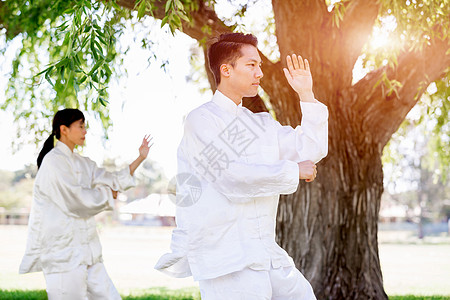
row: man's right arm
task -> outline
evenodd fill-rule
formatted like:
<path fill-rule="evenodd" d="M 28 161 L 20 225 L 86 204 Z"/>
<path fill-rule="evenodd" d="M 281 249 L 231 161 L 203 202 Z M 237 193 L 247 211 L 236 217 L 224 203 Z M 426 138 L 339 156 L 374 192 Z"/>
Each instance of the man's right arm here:
<path fill-rule="evenodd" d="M 299 181 L 299 166 L 296 162 L 288 160 L 280 160 L 271 164 L 262 164 L 247 163 L 243 157 L 235 156 L 231 153 L 220 139 L 219 136 L 222 130 L 217 125 L 213 118 L 206 112 L 195 110 L 186 118 L 184 136 L 182 144 L 185 155 L 188 162 L 195 174 L 200 176 L 210 184 L 218 191 L 228 197 L 233 199 L 272 196 L 282 194 L 289 194 L 296 191 Z"/>

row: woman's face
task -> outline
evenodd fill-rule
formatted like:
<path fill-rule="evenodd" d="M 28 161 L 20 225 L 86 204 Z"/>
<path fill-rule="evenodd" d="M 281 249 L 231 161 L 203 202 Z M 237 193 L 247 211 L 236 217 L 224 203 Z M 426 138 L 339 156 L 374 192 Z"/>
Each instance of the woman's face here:
<path fill-rule="evenodd" d="M 74 122 L 68 127 L 67 127 L 63 125 L 61 127 L 61 137 L 64 137 L 66 143 L 68 143 L 68 146 L 73 148 L 76 144 L 77 145 L 83 146 L 85 141 L 85 136 L 87 132 L 86 129 L 84 121 L 81 119 L 79 120 Z"/>

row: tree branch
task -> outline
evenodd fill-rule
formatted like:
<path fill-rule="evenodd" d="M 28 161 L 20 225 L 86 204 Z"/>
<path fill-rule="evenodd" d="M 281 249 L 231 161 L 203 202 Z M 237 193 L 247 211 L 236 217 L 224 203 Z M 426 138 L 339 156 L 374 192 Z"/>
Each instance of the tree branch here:
<path fill-rule="evenodd" d="M 219 19 L 215 11 L 210 7 L 206 5 L 204 1 L 198 1 L 198 10 L 188 12 L 193 22 L 187 22 L 182 19 L 183 33 L 184 33 L 200 42 L 203 48 L 205 59 L 205 68 L 208 76 L 208 80 L 213 91 L 216 89 L 214 78 L 210 70 L 209 70 L 205 46 L 203 42 L 210 38 L 226 32 L 232 32 L 231 28 L 225 25 L 222 20 Z M 243 105 L 254 112 L 268 111 L 259 95 L 255 97 L 243 99 Z M 154 3 L 157 9 L 152 12 L 155 18 L 161 19 L 165 17 L 165 1 L 158 1 Z M 119 0 L 117 5 L 133 10 L 135 5 L 135 0 Z M 260 52 L 261 57 L 264 62 L 264 67 L 269 68 L 274 64 Z M 207 24 L 211 30 L 204 30 L 203 26 Z M 270 95 L 271 91 L 265 91 Z M 151 15 L 151 12 L 146 14 Z"/>
<path fill-rule="evenodd" d="M 199 41 L 209 38 L 218 34 L 218 33 L 231 32 L 231 29 L 220 20 L 214 10 L 210 7 L 205 5 L 204 1 L 197 1 L 198 9 L 194 11 L 189 12 L 190 17 L 192 18 L 192 22 L 187 22 L 182 19 L 183 32 L 195 39 Z M 157 0 L 153 4 L 156 9 L 151 13 L 147 11 L 147 15 L 153 16 L 158 19 L 163 19 L 165 16 L 165 5 L 166 1 Z M 135 0 L 119 0 L 116 4 L 134 11 L 135 8 Z M 211 30 L 201 30 L 206 24 Z"/>
<path fill-rule="evenodd" d="M 351 85 L 352 79 L 352 70 L 358 58 L 361 54 L 362 49 L 369 39 L 371 34 L 381 6 L 380 1 L 354 0 L 353 1 L 349 1 L 346 7 L 343 19 L 340 23 L 339 28 L 341 55 L 334 57 L 342 61 L 340 63 L 336 61 L 336 64 L 346 68 L 341 73 L 350 75 L 346 78 L 347 86 Z"/>
<path fill-rule="evenodd" d="M 368 74 L 350 89 L 348 94 L 357 95 L 358 99 L 349 97 L 349 101 L 348 105 L 354 105 L 354 112 L 361 115 L 365 132 L 371 132 L 375 140 L 384 146 L 403 121 L 407 114 L 418 101 L 430 83 L 442 77 L 447 68 L 450 67 L 450 54 L 447 53 L 450 45 L 450 41 L 448 37 L 444 40 L 434 37 L 429 44 L 420 51 L 406 51 L 400 54 L 398 58 L 398 65 L 394 68 L 383 67 Z M 382 78 L 384 72 L 388 79 L 398 81 L 402 86 L 398 88 L 397 93 L 393 92 L 388 96 L 388 87 L 382 82 L 375 88 L 376 83 Z"/>
<path fill-rule="evenodd" d="M 273 0 L 272 3 L 276 28 L 276 33 L 281 55 L 282 57 L 295 51 L 301 51 L 303 55 L 311 57 L 316 46 L 310 43 L 321 29 L 324 20 L 326 20 L 330 17 L 324 0 L 305 1 L 287 0 Z"/>
<path fill-rule="evenodd" d="M 338 27 L 333 20 L 333 13 L 328 12 L 325 1 L 297 1 L 291 0 L 286 4 L 287 0 L 273 0 L 272 2 L 276 24 L 276 31 L 281 57 L 294 53 L 301 55 L 309 60 L 313 77 L 315 82 L 315 93 L 317 97 L 326 103 L 334 100 L 329 97 L 343 89 L 351 87 L 352 81 L 352 71 L 355 63 L 361 52 L 361 49 L 368 39 L 379 10 L 380 4 L 376 1 L 355 0 L 348 2 L 343 18 Z"/>

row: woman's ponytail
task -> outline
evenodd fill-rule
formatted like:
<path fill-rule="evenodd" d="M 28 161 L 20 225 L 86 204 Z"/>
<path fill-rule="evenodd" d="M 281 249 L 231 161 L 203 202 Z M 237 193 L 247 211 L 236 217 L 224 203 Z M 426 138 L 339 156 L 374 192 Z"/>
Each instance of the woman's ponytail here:
<path fill-rule="evenodd" d="M 49 152 L 54 148 L 54 139 L 55 135 L 53 132 L 45 142 L 43 147 L 39 154 L 38 158 L 37 159 L 37 163 L 38 169 L 39 169 L 45 155 Z"/>

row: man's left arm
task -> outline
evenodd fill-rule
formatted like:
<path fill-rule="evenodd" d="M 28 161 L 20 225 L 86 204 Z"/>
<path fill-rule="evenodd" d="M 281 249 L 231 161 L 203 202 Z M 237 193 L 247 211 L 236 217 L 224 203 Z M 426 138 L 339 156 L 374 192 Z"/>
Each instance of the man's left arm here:
<path fill-rule="evenodd" d="M 287 56 L 286 60 L 287 68 L 283 69 L 288 82 L 294 90 L 298 93 L 303 117 L 301 125 L 294 129 L 289 126 L 283 126 L 278 131 L 278 139 L 281 159 L 287 159 L 299 162 L 309 160 L 316 163 L 328 154 L 328 111 L 326 106 L 315 99 L 312 90 L 313 82 L 308 61 L 300 56 L 293 55 Z"/>
<path fill-rule="evenodd" d="M 309 160 L 316 163 L 326 156 L 328 152 L 328 111 L 325 105 L 319 103 L 301 103 L 302 111 L 303 116 L 301 126 L 297 126 L 295 129 L 290 126 L 284 126 L 278 125 L 279 127 L 277 131 L 280 159 L 283 159 L 298 162 Z"/>

